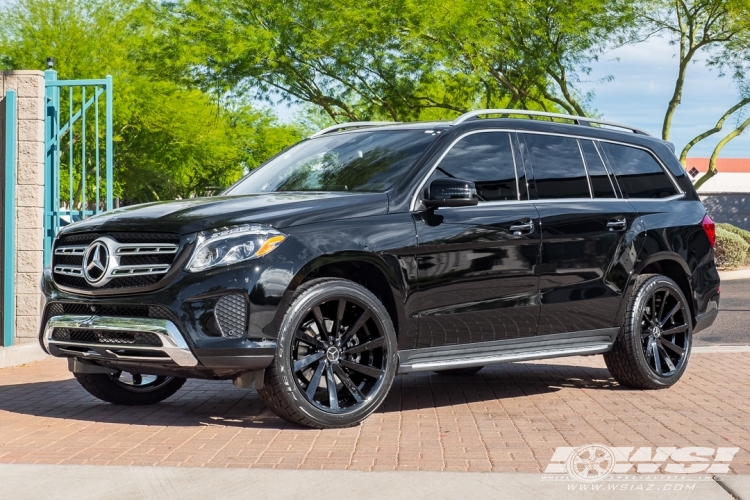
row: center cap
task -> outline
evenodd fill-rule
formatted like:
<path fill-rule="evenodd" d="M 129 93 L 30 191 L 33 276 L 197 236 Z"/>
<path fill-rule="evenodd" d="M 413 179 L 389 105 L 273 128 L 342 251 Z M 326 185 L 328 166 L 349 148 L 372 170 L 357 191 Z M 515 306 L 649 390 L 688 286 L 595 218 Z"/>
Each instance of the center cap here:
<path fill-rule="evenodd" d="M 652 332 L 652 333 L 655 338 L 659 338 L 661 334 L 661 330 L 660 327 L 656 326 L 654 326 Z"/>
<path fill-rule="evenodd" d="M 328 348 L 326 352 L 326 356 L 327 360 L 334 363 L 339 361 L 340 355 L 340 351 L 337 347 L 333 346 L 332 346 Z"/>

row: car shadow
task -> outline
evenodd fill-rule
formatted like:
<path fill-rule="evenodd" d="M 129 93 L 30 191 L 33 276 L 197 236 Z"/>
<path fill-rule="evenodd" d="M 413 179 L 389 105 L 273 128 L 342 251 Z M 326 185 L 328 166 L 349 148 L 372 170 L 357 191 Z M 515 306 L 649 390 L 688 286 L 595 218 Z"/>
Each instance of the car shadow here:
<path fill-rule="evenodd" d="M 14 414 L 102 423 L 191 427 L 196 426 L 233 426 L 247 428 L 271 429 L 300 428 L 279 418 L 267 407 L 254 390 L 238 389 L 228 381 L 189 380 L 174 396 L 158 404 L 146 406 L 121 406 L 104 403 L 90 395 L 72 379 L 0 386 L 0 410 Z M 553 364 L 510 363 L 486 368 L 474 375 L 437 374 L 428 372 L 398 376 L 385 402 L 377 413 L 388 413 L 450 406 L 492 400 L 508 400 L 558 391 L 565 387 L 611 390 L 625 390 L 615 383 L 606 369 L 600 368 Z"/>

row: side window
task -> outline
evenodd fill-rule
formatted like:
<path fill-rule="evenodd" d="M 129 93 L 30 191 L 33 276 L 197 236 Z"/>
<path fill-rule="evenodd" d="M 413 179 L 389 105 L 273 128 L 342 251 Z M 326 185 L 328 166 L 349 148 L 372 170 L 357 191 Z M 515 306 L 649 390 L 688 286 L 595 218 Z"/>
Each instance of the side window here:
<path fill-rule="evenodd" d="M 436 170 L 436 176 L 442 176 L 453 177 L 474 182 L 481 201 L 501 201 L 518 199 L 518 190 L 514 159 L 509 134 L 504 132 L 482 132 L 465 136 L 451 148 L 441 161 Z"/>
<path fill-rule="evenodd" d="M 522 134 L 528 150 L 534 177 L 538 199 L 585 198 L 591 198 L 586 172 L 577 140 L 573 138 L 548 135 Z"/>
<path fill-rule="evenodd" d="M 616 198 L 616 196 L 613 182 L 609 175 L 593 141 L 587 140 L 579 140 L 588 172 L 594 198 Z"/>
<path fill-rule="evenodd" d="M 613 163 L 612 167 L 620 187 L 629 198 L 665 198 L 679 193 L 668 175 L 650 153 L 642 149 L 609 143 L 603 143 Z"/>

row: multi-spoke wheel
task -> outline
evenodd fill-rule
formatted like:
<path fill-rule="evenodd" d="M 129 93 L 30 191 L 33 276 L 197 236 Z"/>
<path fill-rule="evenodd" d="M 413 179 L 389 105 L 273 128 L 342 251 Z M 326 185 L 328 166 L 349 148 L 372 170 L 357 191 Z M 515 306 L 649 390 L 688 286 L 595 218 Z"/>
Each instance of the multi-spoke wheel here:
<path fill-rule="evenodd" d="M 186 380 L 184 378 L 150 375 L 118 371 L 112 375 L 106 374 L 96 374 L 78 373 L 74 374 L 77 380 L 88 392 L 101 400 L 115 404 L 128 405 L 145 405 L 157 403 L 169 397 L 182 387 Z"/>
<path fill-rule="evenodd" d="M 264 387 L 261 392 L 264 399 L 275 412 L 287 420 L 312 427 L 340 427 L 353 425 L 364 419 L 378 407 L 387 394 L 396 371 L 396 344 L 395 333 L 390 317 L 382 304 L 369 290 L 355 283 L 340 279 L 322 279 L 312 281 L 302 286 L 295 296 L 286 314 L 279 333 L 277 353 L 273 363 L 266 371 Z"/>
<path fill-rule="evenodd" d="M 638 388 L 659 388 L 671 386 L 678 380 L 684 371 L 688 361 L 691 345 L 692 323 L 689 306 L 679 286 L 671 279 L 658 275 L 640 276 L 636 282 L 626 316 L 626 323 L 612 350 L 605 354 L 605 360 L 610 371 L 616 380 L 622 385 Z"/>

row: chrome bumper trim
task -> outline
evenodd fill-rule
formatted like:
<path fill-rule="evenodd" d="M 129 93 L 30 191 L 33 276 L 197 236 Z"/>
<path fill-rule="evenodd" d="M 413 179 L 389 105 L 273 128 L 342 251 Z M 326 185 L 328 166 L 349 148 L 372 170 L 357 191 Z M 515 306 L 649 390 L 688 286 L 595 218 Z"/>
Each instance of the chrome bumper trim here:
<path fill-rule="evenodd" d="M 198 361 L 192 353 L 180 331 L 171 321 L 163 319 L 147 318 L 135 318 L 103 316 L 67 315 L 58 315 L 50 318 L 45 327 L 42 340 L 45 348 L 48 352 L 50 344 L 62 348 L 66 346 L 74 346 L 107 349 L 116 349 L 120 351 L 147 351 L 164 353 L 179 366 L 191 367 L 198 365 Z M 162 346 L 135 346 L 119 344 L 97 343 L 52 340 L 52 333 L 55 328 L 99 330 L 106 331 L 123 331 L 148 332 L 156 335 L 162 340 Z M 121 360 L 159 361 L 165 358 L 136 356 L 130 357 L 126 355 L 110 353 Z"/>

